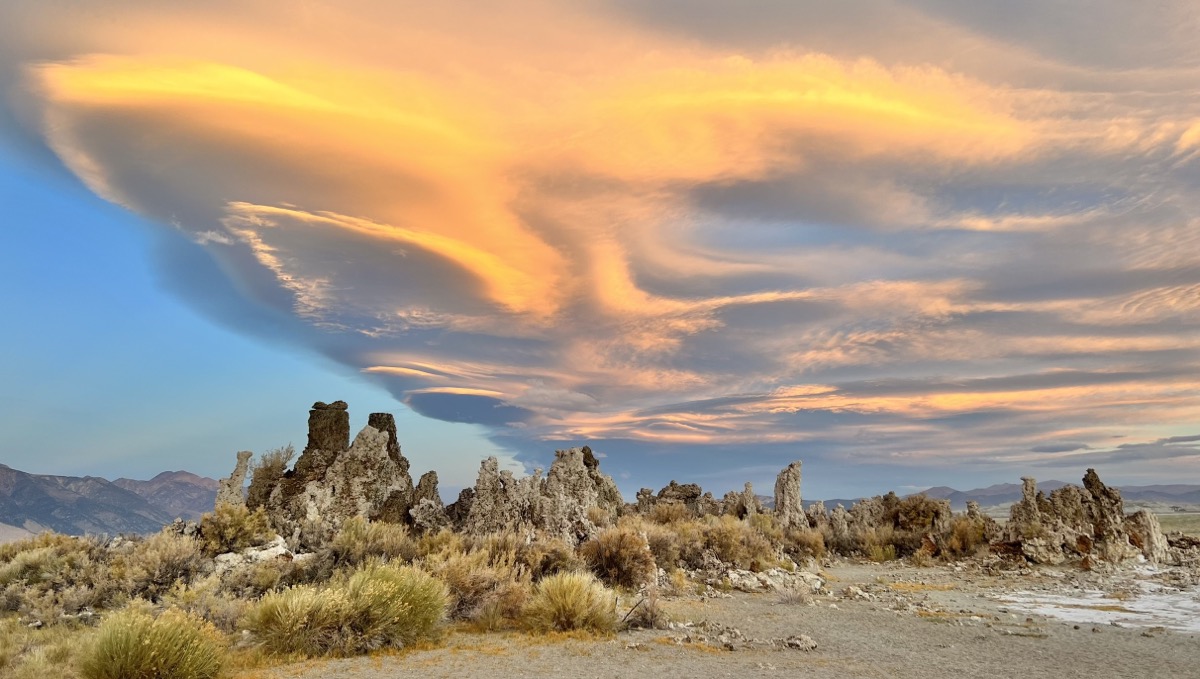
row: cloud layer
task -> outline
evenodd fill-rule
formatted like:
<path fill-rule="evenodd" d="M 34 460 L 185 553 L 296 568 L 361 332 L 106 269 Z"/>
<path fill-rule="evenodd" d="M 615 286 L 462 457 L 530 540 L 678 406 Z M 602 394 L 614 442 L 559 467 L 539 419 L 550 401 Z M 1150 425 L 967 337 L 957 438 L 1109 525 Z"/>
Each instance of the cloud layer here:
<path fill-rule="evenodd" d="M 188 10 L 151 2 L 86 3 L 69 11 L 18 1 L 5 9 L 2 56 L 14 135 L 43 144 L 97 194 L 181 232 L 212 256 L 245 300 L 287 323 L 286 336 L 380 382 L 417 412 L 439 419 L 488 425 L 499 440 L 525 453 L 565 441 L 603 441 L 628 452 L 669 449 L 723 451 L 709 466 L 750 469 L 801 452 L 834 461 L 935 467 L 958 462 L 998 466 L 1129 461 L 1172 469 L 1200 458 L 1193 434 L 1200 415 L 1200 54 L 1192 39 L 1198 15 L 1183 1 L 1131 17 L 1122 3 L 1057 3 L 994 16 L 981 4 L 865 1 L 840 9 L 794 2 L 721 3 L 717 2 L 444 2 L 431 9 L 388 9 L 389 3 L 209 3 Z M 260 334 L 259 318 L 225 320 Z"/>

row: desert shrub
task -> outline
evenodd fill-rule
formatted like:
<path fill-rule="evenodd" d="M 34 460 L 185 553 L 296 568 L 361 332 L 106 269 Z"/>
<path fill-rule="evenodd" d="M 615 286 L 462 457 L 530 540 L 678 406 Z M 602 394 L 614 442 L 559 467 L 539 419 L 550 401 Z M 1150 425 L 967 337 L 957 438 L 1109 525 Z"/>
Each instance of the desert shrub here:
<path fill-rule="evenodd" d="M 585 630 L 597 632 L 611 632 L 616 624 L 615 595 L 587 571 L 549 575 L 537 583 L 532 596 L 523 613 L 524 621 L 529 628 L 538 631 L 558 631 Z"/>
<path fill-rule="evenodd" d="M 647 523 L 642 526 L 648 546 L 657 566 L 669 572 L 678 569 L 681 553 L 678 533 L 669 525 L 662 525 L 655 523 Z"/>
<path fill-rule="evenodd" d="M 247 493 L 246 503 L 249 508 L 254 509 L 266 506 L 271 492 L 285 474 L 288 465 L 295 453 L 294 447 L 290 443 L 286 446 L 270 450 L 260 456 L 251 471 L 251 480 Z"/>
<path fill-rule="evenodd" d="M 276 653 L 294 653 L 312 656 L 360 654 L 384 647 L 398 648 L 435 634 L 445 612 L 447 595 L 443 584 L 415 567 L 371 563 L 359 569 L 336 578 L 325 588 L 303 585 L 265 595 L 246 615 L 243 623 L 269 651 Z"/>
<path fill-rule="evenodd" d="M 649 521 L 659 524 L 673 524 L 685 521 L 691 520 L 694 516 L 690 509 L 684 504 L 680 502 L 659 502 L 653 506 L 648 516 Z"/>
<path fill-rule="evenodd" d="M 203 566 L 202 545 L 195 539 L 165 529 L 138 542 L 122 560 L 120 572 L 125 575 L 131 593 L 144 596 L 156 601 L 166 591 L 177 582 L 190 580 Z"/>
<path fill-rule="evenodd" d="M 0 566 L 0 586 L 5 586 L 16 583 L 22 583 L 28 586 L 35 585 L 54 578 L 63 567 L 62 560 L 56 547 L 39 547 L 21 551 L 16 554 L 6 563 Z"/>
<path fill-rule="evenodd" d="M 914 566 L 920 568 L 925 568 L 931 566 L 933 563 L 933 553 L 924 547 L 913 552 L 909 557 L 909 563 Z"/>
<path fill-rule="evenodd" d="M 661 605 L 659 587 L 655 584 L 651 584 L 646 590 L 645 595 L 638 599 L 620 621 L 623 627 L 629 629 L 666 629 L 669 625 L 669 617 Z"/>
<path fill-rule="evenodd" d="M 582 544 L 579 548 L 580 556 L 600 579 L 611 586 L 621 586 L 635 588 L 655 579 L 657 568 L 654 557 L 644 536 L 630 526 L 621 526 L 602 531 L 597 537 Z"/>
<path fill-rule="evenodd" d="M 666 590 L 666 595 L 677 596 L 684 595 L 695 589 L 692 584 L 688 579 L 687 574 L 681 569 L 676 569 L 670 573 L 667 579 Z"/>
<path fill-rule="evenodd" d="M 722 562 L 743 569 L 759 572 L 775 566 L 778 562 L 778 556 L 774 547 L 763 534 L 747 522 L 731 516 L 724 516 L 710 520 L 704 533 L 705 543 Z"/>
<path fill-rule="evenodd" d="M 944 504 L 919 494 L 896 501 L 894 511 L 894 526 L 900 531 L 927 532 L 934 529 L 936 520 L 943 510 Z"/>
<path fill-rule="evenodd" d="M 457 619 L 471 619 L 484 606 L 507 591 L 511 583 L 516 583 L 520 576 L 512 564 L 491 564 L 491 555 L 486 549 L 472 552 L 456 552 L 442 553 L 428 558 L 420 565 L 447 586 L 449 597 L 449 615 Z"/>
<path fill-rule="evenodd" d="M 598 528 L 606 528 L 611 526 L 613 521 L 613 515 L 599 506 L 592 506 L 587 508 L 586 515 L 589 521 Z"/>
<path fill-rule="evenodd" d="M 517 551 L 517 559 L 533 581 L 537 581 L 548 575 L 560 572 L 581 570 L 584 566 L 573 547 L 560 538 L 540 535 L 538 539 L 519 545 Z"/>
<path fill-rule="evenodd" d="M 859 550 L 859 542 L 853 534 L 848 532 L 841 535 L 836 534 L 831 525 L 823 525 L 820 529 L 822 539 L 827 551 L 844 556 L 850 556 Z"/>
<path fill-rule="evenodd" d="M 784 536 L 784 531 L 773 513 L 756 513 L 746 517 L 745 521 L 752 528 L 757 531 L 768 541 L 774 544 L 782 543 Z"/>
<path fill-rule="evenodd" d="M 271 540 L 275 535 L 270 526 L 269 520 L 263 507 L 251 510 L 244 505 L 232 504 L 221 504 L 215 508 L 213 512 L 205 514 L 201 517 L 199 532 L 202 540 L 202 549 L 207 556 L 215 556 L 223 553 L 240 551 L 251 547 L 260 546 Z"/>
<path fill-rule="evenodd" d="M 45 548 L 53 548 L 57 550 L 65 549 L 69 550 L 76 549 L 85 539 L 47 531 L 24 539 L 0 545 L 0 564 L 4 564 L 9 562 L 20 553 Z"/>
<path fill-rule="evenodd" d="M 444 528 L 436 533 L 428 533 L 421 536 L 417 544 L 417 556 L 426 557 L 440 553 L 464 552 L 467 548 L 465 538 L 461 535 L 448 528 Z"/>
<path fill-rule="evenodd" d="M 387 561 L 397 560 L 410 563 L 418 552 L 418 546 L 409 533 L 408 528 L 402 525 L 383 522 L 368 522 L 364 517 L 355 516 L 345 521 L 329 545 L 335 565 L 359 565 L 372 558 L 377 558 Z"/>
<path fill-rule="evenodd" d="M 162 604 L 206 620 L 222 631 L 228 633 L 237 631 L 237 624 L 245 614 L 250 602 L 238 596 L 232 596 L 222 591 L 220 578 L 214 574 L 194 583 L 178 582 L 161 596 L 160 600 Z"/>
<path fill-rule="evenodd" d="M 44 623 L 65 622 L 84 609 L 105 607 L 128 600 L 129 583 L 124 579 L 112 577 L 109 561 L 112 555 L 98 539 L 73 537 L 48 533 L 5 546 L 4 558 L 0 560 L 0 609 L 21 612 Z"/>
<path fill-rule="evenodd" d="M 72 627 L 65 626 L 31 627 L 14 616 L 0 617 L 0 677 L 7 679 L 45 679 L 52 677 L 59 679 L 77 679 L 76 659 L 85 644 L 88 634 Z"/>
<path fill-rule="evenodd" d="M 878 562 L 893 560 L 897 557 L 897 551 L 895 543 L 897 532 L 889 526 L 882 526 L 873 528 L 858 530 L 855 535 L 859 552 L 866 556 L 870 560 Z"/>
<path fill-rule="evenodd" d="M 987 546 L 985 523 L 981 521 L 975 521 L 964 516 L 954 518 L 943 541 L 945 555 L 951 557 L 961 557 L 974 555 Z"/>
<path fill-rule="evenodd" d="M 168 609 L 156 617 L 140 610 L 126 609 L 107 618 L 100 625 L 95 642 L 83 655 L 80 666 L 81 673 L 87 679 L 152 679 L 158 677 L 169 677 L 173 679 L 211 679 L 219 675 L 226 654 L 219 635 L 211 625 L 176 609 Z"/>
<path fill-rule="evenodd" d="M 707 549 L 705 534 L 708 525 L 706 521 L 698 520 L 678 522 L 671 527 L 676 536 L 676 544 L 679 550 L 679 559 L 687 568 L 698 569 L 705 567 L 705 557 Z"/>
<path fill-rule="evenodd" d="M 785 531 L 781 542 L 784 552 L 795 561 L 799 562 L 809 559 L 822 559 L 826 553 L 826 547 L 823 532 L 802 528 L 794 528 Z"/>

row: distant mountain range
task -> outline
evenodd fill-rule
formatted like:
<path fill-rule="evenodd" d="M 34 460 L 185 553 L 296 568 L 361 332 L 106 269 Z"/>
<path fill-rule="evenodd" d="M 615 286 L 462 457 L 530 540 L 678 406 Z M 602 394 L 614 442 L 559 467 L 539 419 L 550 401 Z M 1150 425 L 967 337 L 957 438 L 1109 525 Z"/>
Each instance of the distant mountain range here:
<path fill-rule="evenodd" d="M 184 471 L 164 472 L 146 481 L 122 478 L 112 481 L 97 477 L 78 477 L 30 474 L 0 464 L 0 543 L 46 530 L 69 534 L 91 534 L 152 533 L 176 519 L 195 520 L 213 508 L 219 483 L 215 480 Z M 955 510 L 964 509 L 968 500 L 975 500 L 985 507 L 1010 504 L 1021 499 L 1021 484 L 1009 483 L 963 491 L 943 486 L 926 489 L 923 493 L 931 498 L 948 499 Z M 1120 488 L 1123 498 L 1129 503 L 1158 503 L 1168 506 L 1200 505 L 1200 485 L 1171 485 L 1125 486 Z M 1048 493 L 1067 484 L 1059 480 L 1038 483 L 1038 489 Z M 832 499 L 823 501 L 830 510 L 839 503 L 849 509 L 854 499 Z M 773 497 L 758 496 L 766 507 L 773 506 Z"/>
<path fill-rule="evenodd" d="M 185 472 L 165 472 L 147 481 L 120 479 L 112 482 L 98 477 L 77 477 L 29 474 L 0 464 L 0 541 L 46 530 L 69 534 L 87 534 L 152 533 L 177 517 L 194 520 L 214 506 L 218 481 Z"/>
<path fill-rule="evenodd" d="M 943 486 L 928 489 L 922 492 L 930 498 L 950 500 L 952 508 L 957 509 L 965 508 L 967 500 L 975 500 L 983 506 L 1010 504 L 1022 498 L 1022 484 L 1009 483 L 993 485 L 985 488 L 962 491 Z M 1159 503 L 1167 505 L 1200 505 L 1200 485 L 1175 484 L 1171 485 L 1126 486 L 1119 487 L 1123 500 L 1128 503 Z M 1038 483 L 1038 489 L 1047 493 L 1069 484 L 1053 480 Z"/>

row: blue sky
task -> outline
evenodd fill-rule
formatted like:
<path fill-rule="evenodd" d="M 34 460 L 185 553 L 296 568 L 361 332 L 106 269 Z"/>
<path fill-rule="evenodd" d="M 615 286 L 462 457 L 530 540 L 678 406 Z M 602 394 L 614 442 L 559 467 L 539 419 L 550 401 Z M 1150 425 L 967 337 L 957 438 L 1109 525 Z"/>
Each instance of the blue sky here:
<path fill-rule="evenodd" d="M 169 291 L 155 253 L 169 247 L 190 247 L 127 211 L 102 200 L 54 167 L 22 166 L 12 152 L 0 155 L 0 200 L 9 207 L 5 220 L 5 245 L 0 254 L 0 314 L 8 320 L 1 342 L 8 360 L 0 362 L 0 382 L 8 386 L 0 400 L 4 427 L 0 427 L 0 462 L 31 473 L 147 478 L 162 471 L 180 469 L 214 477 L 227 475 L 238 449 L 262 451 L 290 443 L 301 449 L 306 439 L 307 408 L 316 400 L 346 399 L 354 405 L 355 422 L 362 425 L 368 412 L 393 412 L 404 435 L 404 449 L 417 469 L 447 468 L 453 481 L 469 479 L 477 464 L 476 456 L 505 455 L 474 427 L 421 418 L 397 403 L 384 389 L 288 343 L 246 337 L 201 314 Z"/>
<path fill-rule="evenodd" d="M 719 494 L 750 479 L 763 491 L 791 459 L 804 460 L 806 495 L 827 497 L 1010 481 L 1025 474 L 1074 480 L 1090 465 L 1117 483 L 1188 481 L 1200 463 L 1200 54 L 1194 6 L 1169 0 L 1149 12 L 1118 2 L 1020 3 L 998 15 L 985 3 L 867 0 L 848 3 L 601 0 L 446 3 L 419 8 L 364 1 L 294 5 L 273 0 L 173 4 L 120 0 L 56 7 L 15 0 L 0 11 L 0 197 L 5 198 L 2 312 L 14 330 L 0 337 L 5 400 L 0 420 L 0 462 L 42 473 L 148 476 L 168 468 L 223 475 L 237 450 L 303 443 L 307 407 L 315 400 L 348 400 L 356 427 L 373 411 L 395 412 L 414 470 L 437 469 L 448 489 L 470 483 L 480 459 L 494 454 L 515 471 L 547 464 L 555 448 L 590 443 L 626 493 L 673 479 L 699 481 Z"/>

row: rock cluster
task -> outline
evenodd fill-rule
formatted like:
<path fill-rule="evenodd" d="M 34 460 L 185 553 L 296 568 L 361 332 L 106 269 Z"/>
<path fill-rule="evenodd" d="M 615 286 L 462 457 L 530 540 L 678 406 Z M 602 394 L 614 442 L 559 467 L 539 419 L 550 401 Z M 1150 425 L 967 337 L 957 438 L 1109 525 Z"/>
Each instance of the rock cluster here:
<path fill-rule="evenodd" d="M 367 519 L 409 523 L 415 492 L 409 472 L 409 462 L 401 455 L 393 416 L 385 413 L 371 413 L 367 424 L 350 443 L 347 405 L 340 400 L 331 404 L 317 402 L 310 411 L 308 443 L 293 468 L 282 475 L 265 493 L 264 506 L 275 528 L 293 548 L 319 546 L 330 538 L 347 518 L 364 515 Z"/>
<path fill-rule="evenodd" d="M 497 458 L 491 457 L 483 461 L 474 488 L 465 490 L 457 501 L 444 511 L 445 522 L 468 534 L 479 535 L 501 531 L 515 531 L 531 537 L 538 533 L 560 538 L 572 544 L 594 537 L 599 531 L 597 524 L 613 520 L 623 510 L 623 501 L 614 481 L 599 471 L 598 462 L 590 448 L 586 447 L 558 451 L 547 475 L 543 478 L 541 469 L 519 480 L 508 470 L 499 470 Z M 422 498 L 422 508 L 413 515 L 422 514 L 420 523 L 428 523 L 434 515 L 434 500 Z"/>
<path fill-rule="evenodd" d="M 1070 485 L 1055 490 L 1048 496 L 1037 490 L 1035 478 L 1023 478 L 1023 498 L 1012 506 L 1002 539 L 1034 563 L 1057 564 L 1073 559 L 1118 563 L 1139 556 L 1156 563 L 1167 561 L 1168 555 L 1167 543 L 1154 516 L 1143 510 L 1129 517 L 1125 517 L 1123 501 L 1118 490 L 1105 485 L 1093 469 L 1087 469 L 1082 487 Z"/>

